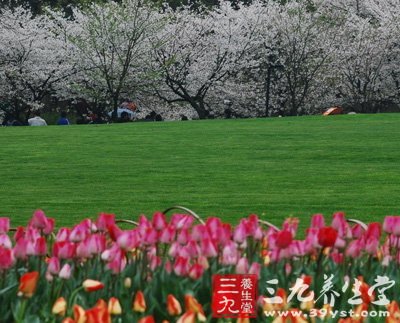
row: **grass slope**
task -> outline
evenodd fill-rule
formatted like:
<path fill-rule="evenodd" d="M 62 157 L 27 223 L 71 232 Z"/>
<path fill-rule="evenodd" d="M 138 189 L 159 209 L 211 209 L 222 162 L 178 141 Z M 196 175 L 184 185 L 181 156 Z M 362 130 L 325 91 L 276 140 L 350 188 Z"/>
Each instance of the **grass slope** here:
<path fill-rule="evenodd" d="M 369 221 L 382 219 L 386 214 L 400 214 L 400 149 L 400 114 L 302 117 L 246 120 L 220 120 L 177 122 L 120 124 L 95 126 L 6 127 L 0 129 L 0 167 L 1 171 L 0 192 L 0 216 L 12 216 L 12 225 L 25 224 L 35 208 L 43 208 L 48 215 L 56 218 L 58 226 L 72 224 L 85 217 L 95 217 L 100 212 L 114 212 L 121 218 L 136 218 L 141 212 L 148 215 L 176 204 L 187 206 L 203 216 L 216 215 L 233 222 L 250 213 L 255 213 L 276 224 L 280 224 L 286 216 L 299 216 L 306 225 L 311 214 L 319 212 L 328 215 L 343 209 L 349 216 Z"/>

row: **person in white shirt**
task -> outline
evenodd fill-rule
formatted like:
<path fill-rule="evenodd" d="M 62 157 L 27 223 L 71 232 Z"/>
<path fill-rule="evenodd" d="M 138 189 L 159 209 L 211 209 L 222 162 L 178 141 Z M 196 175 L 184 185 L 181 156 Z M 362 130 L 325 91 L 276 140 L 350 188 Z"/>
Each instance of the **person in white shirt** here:
<path fill-rule="evenodd" d="M 40 113 L 39 111 L 35 111 L 34 113 L 34 117 L 29 119 L 28 118 L 28 122 L 29 126 L 47 126 L 47 124 L 45 120 L 40 117 Z"/>

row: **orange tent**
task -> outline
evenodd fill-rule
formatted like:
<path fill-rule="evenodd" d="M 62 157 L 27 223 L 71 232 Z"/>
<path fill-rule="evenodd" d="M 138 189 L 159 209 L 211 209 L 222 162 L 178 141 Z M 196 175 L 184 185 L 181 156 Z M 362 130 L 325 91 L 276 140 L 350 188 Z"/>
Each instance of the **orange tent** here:
<path fill-rule="evenodd" d="M 343 109 L 340 107 L 332 107 L 328 109 L 323 113 L 324 116 L 333 115 L 341 114 L 343 113 Z"/>

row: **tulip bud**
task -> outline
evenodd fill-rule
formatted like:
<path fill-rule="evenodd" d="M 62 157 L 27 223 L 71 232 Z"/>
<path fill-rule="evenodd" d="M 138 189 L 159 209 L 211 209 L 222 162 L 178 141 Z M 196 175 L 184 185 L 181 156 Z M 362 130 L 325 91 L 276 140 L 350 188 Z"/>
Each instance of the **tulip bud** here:
<path fill-rule="evenodd" d="M 120 303 L 118 299 L 114 297 L 112 297 L 109 299 L 108 306 L 108 310 L 111 315 L 119 315 L 122 313 L 122 309 Z"/>
<path fill-rule="evenodd" d="M 69 264 L 65 264 L 62 268 L 59 273 L 59 277 L 62 279 L 68 280 L 71 276 L 71 268 Z"/>
<path fill-rule="evenodd" d="M 35 271 L 36 272 L 28 272 L 21 276 L 18 290 L 18 294 L 19 296 L 23 296 L 28 298 L 32 297 L 36 290 L 37 284 L 39 277 L 39 272 Z"/>
<path fill-rule="evenodd" d="M 55 315 L 65 316 L 66 311 L 67 307 L 67 303 L 65 299 L 63 297 L 59 297 L 54 304 L 52 308 L 52 313 Z"/>
<path fill-rule="evenodd" d="M 171 294 L 170 293 L 167 297 L 167 310 L 168 314 L 172 316 L 179 315 L 182 313 L 182 309 L 180 304 L 178 300 Z"/>
<path fill-rule="evenodd" d="M 135 296 L 133 306 L 133 310 L 137 312 L 141 312 L 141 313 L 145 312 L 146 308 L 146 304 L 143 292 L 142 291 L 138 291 Z"/>
<path fill-rule="evenodd" d="M 131 278 L 127 277 L 126 277 L 124 281 L 124 287 L 128 289 L 132 286 L 132 282 Z"/>
<path fill-rule="evenodd" d="M 90 279 L 86 279 L 82 284 L 82 288 L 83 287 L 85 291 L 90 292 L 96 291 L 100 289 L 104 288 L 104 284 L 98 281 Z"/>

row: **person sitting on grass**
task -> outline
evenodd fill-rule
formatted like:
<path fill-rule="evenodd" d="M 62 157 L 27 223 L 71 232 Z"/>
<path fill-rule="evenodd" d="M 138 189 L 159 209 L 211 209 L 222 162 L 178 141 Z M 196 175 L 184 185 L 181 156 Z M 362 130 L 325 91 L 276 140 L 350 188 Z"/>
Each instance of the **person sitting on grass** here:
<path fill-rule="evenodd" d="M 34 117 L 29 119 L 28 118 L 28 122 L 29 126 L 47 126 L 47 124 L 45 120 L 40 117 L 40 112 L 38 111 L 34 111 Z"/>
<path fill-rule="evenodd" d="M 70 125 L 70 123 L 68 119 L 67 118 L 67 113 L 63 111 L 64 112 L 61 112 L 59 120 L 58 119 L 57 125 Z"/>

